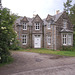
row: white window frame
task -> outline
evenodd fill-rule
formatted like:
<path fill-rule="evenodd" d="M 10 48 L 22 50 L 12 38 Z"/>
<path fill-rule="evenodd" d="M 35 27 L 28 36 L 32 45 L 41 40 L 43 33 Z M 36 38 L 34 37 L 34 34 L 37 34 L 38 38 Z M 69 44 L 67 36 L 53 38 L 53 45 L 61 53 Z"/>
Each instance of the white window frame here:
<path fill-rule="evenodd" d="M 22 36 L 22 44 L 25 45 L 27 44 L 27 36 L 28 35 L 24 34 Z"/>
<path fill-rule="evenodd" d="M 23 30 L 27 30 L 27 23 L 24 22 L 23 25 Z"/>
<path fill-rule="evenodd" d="M 51 23 L 48 23 L 47 28 L 50 29 L 51 29 Z"/>
<path fill-rule="evenodd" d="M 51 45 L 51 36 L 49 34 L 47 37 L 47 44 L 50 45 Z"/>
<path fill-rule="evenodd" d="M 40 23 L 38 22 L 39 23 L 35 23 L 35 30 L 40 30 Z"/>
<path fill-rule="evenodd" d="M 62 41 L 63 45 L 67 45 L 67 34 L 63 34 L 62 37 Z"/>
<path fill-rule="evenodd" d="M 72 45 L 72 34 L 68 34 L 68 45 Z"/>
<path fill-rule="evenodd" d="M 63 28 L 66 29 L 67 27 L 67 20 L 65 19 L 63 19 Z"/>
<path fill-rule="evenodd" d="M 72 42 L 73 38 L 73 34 L 69 33 L 63 33 L 62 36 L 62 45 L 69 46 L 67 45 L 72 46 L 73 40 Z M 65 36 L 63 38 L 63 35 L 67 35 Z M 66 43 L 65 44 L 65 42 L 66 42 Z"/>

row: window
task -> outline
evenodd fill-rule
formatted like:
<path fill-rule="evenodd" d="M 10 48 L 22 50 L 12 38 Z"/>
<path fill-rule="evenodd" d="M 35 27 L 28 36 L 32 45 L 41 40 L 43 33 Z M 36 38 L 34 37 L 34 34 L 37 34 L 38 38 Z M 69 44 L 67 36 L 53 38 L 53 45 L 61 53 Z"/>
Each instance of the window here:
<path fill-rule="evenodd" d="M 40 30 L 40 23 L 35 23 L 35 30 Z"/>
<path fill-rule="evenodd" d="M 64 19 L 63 22 L 63 28 L 67 28 L 67 20 Z"/>
<path fill-rule="evenodd" d="M 47 25 L 48 29 L 51 29 L 51 23 L 48 23 L 48 27 Z"/>
<path fill-rule="evenodd" d="M 68 45 L 72 45 L 72 35 L 70 34 L 68 34 Z"/>
<path fill-rule="evenodd" d="M 27 35 L 24 35 L 23 33 L 22 40 L 23 45 L 26 45 L 27 43 Z"/>
<path fill-rule="evenodd" d="M 51 45 L 51 36 L 48 35 L 47 38 L 47 44 L 50 45 Z"/>
<path fill-rule="evenodd" d="M 67 45 L 67 34 L 63 34 L 63 45 Z"/>
<path fill-rule="evenodd" d="M 72 34 L 70 34 L 66 33 L 68 34 L 63 34 L 62 36 L 63 38 L 62 37 L 63 43 L 63 45 L 72 45 Z"/>
<path fill-rule="evenodd" d="M 25 23 L 23 23 L 23 30 L 27 30 L 27 24 Z"/>

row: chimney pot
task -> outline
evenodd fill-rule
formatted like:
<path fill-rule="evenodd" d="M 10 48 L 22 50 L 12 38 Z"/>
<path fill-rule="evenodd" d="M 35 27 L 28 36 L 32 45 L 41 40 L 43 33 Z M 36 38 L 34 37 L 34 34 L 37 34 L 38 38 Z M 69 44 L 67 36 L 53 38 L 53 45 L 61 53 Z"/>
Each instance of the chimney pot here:
<path fill-rule="evenodd" d="M 56 14 L 59 14 L 60 11 L 58 10 L 57 9 Z"/>

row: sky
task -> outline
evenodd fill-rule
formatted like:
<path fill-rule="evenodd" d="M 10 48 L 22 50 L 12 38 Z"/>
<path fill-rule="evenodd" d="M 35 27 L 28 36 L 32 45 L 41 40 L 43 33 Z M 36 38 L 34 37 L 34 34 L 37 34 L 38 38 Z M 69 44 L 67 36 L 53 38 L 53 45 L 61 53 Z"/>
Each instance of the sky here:
<path fill-rule="evenodd" d="M 22 16 L 33 17 L 33 14 L 37 15 L 35 14 L 37 14 L 42 18 L 46 18 L 48 14 L 53 15 L 55 15 L 57 10 L 61 10 L 59 11 L 62 12 L 64 7 L 63 8 L 63 3 L 67 1 L 68 0 L 2 0 L 2 6 L 5 7 L 9 8 L 13 14 L 14 13 L 18 15 L 18 16 Z M 75 2 L 75 0 L 73 0 L 72 4 L 74 4 Z"/>

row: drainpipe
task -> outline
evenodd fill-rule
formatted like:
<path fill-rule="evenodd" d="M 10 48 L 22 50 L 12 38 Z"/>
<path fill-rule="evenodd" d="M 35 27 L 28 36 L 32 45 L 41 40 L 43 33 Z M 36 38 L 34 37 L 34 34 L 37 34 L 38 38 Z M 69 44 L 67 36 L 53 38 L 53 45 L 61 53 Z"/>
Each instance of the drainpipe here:
<path fill-rule="evenodd" d="M 53 51 L 54 49 L 54 24 L 53 26 Z"/>
<path fill-rule="evenodd" d="M 51 23 L 53 24 L 53 32 L 52 30 L 53 34 L 52 32 L 53 36 L 53 51 L 54 49 L 54 27 L 55 23 Z"/>

